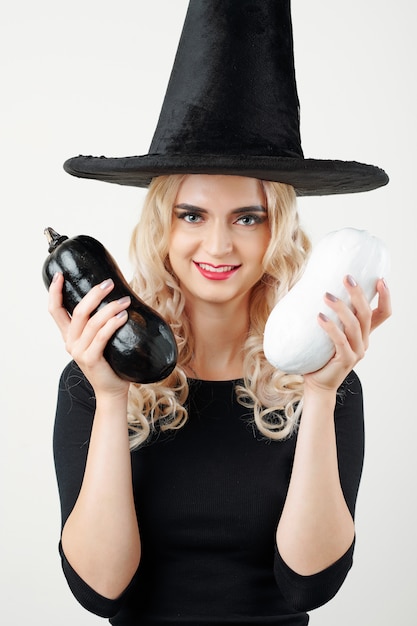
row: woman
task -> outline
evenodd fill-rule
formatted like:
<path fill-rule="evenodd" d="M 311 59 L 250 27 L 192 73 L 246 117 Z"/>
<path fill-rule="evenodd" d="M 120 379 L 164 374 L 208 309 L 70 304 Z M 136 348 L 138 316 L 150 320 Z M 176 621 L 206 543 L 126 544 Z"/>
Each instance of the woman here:
<path fill-rule="evenodd" d="M 75 309 L 71 319 L 62 306 L 63 275 L 56 274 L 50 288 L 50 311 L 60 329 L 73 362 L 65 369 L 60 386 L 55 433 L 55 455 L 63 518 L 61 550 L 64 570 L 74 594 L 87 609 L 110 618 L 112 624 L 308 624 L 307 611 L 326 602 L 337 592 L 351 565 L 355 534 L 353 516 L 363 457 L 363 423 L 361 386 L 352 369 L 366 352 L 370 333 L 390 315 L 390 295 L 383 279 L 377 281 L 378 305 L 372 312 L 353 276 L 344 279 L 354 311 L 330 294 L 323 294 L 327 305 L 339 315 L 343 331 L 318 311 L 317 322 L 335 343 L 335 356 L 320 370 L 300 378 L 275 371 L 262 355 L 262 329 L 274 303 L 298 279 L 311 246 L 299 226 L 293 187 L 246 177 L 218 175 L 159 176 L 151 184 L 140 221 L 131 242 L 135 267 L 133 285 L 143 299 L 163 314 L 175 332 L 179 350 L 178 366 L 167 380 L 154 385 L 130 386 L 114 374 L 102 354 L 109 337 L 127 320 L 128 297 L 111 303 L 91 315 L 113 286 L 109 280 L 93 288 Z"/>

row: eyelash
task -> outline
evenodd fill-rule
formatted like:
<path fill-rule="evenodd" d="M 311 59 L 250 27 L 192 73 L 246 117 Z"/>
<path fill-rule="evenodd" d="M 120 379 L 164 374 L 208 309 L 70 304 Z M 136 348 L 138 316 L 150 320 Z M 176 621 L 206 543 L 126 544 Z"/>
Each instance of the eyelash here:
<path fill-rule="evenodd" d="M 198 223 L 198 221 L 196 220 L 192 220 L 186 219 L 191 217 L 194 218 L 202 219 L 202 215 L 199 214 L 195 212 L 181 212 L 177 213 L 177 218 L 185 221 L 188 223 Z"/>
<path fill-rule="evenodd" d="M 263 215 L 250 214 L 247 214 L 240 216 L 236 221 L 237 224 L 240 220 L 249 219 L 249 218 L 253 221 L 249 224 L 243 224 L 246 225 L 251 226 L 257 224 L 261 224 L 265 221 L 266 217 Z"/>
<path fill-rule="evenodd" d="M 181 212 L 177 213 L 177 218 L 186 221 L 187 223 L 194 224 L 198 223 L 205 218 L 200 214 L 196 212 Z M 245 226 L 252 226 L 256 224 L 262 224 L 266 220 L 266 216 L 262 215 L 250 214 L 244 214 L 237 218 L 235 223 L 237 224 L 243 220 L 251 219 L 253 221 L 249 224 L 242 224 Z M 196 219 L 188 219 L 190 218 L 198 218 Z"/>

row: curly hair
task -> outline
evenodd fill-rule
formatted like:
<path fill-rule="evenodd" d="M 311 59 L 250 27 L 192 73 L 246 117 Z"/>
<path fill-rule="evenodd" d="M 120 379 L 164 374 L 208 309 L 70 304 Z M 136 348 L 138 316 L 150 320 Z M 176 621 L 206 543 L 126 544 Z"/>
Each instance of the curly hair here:
<path fill-rule="evenodd" d="M 131 384 L 129 393 L 128 420 L 131 448 L 136 448 L 146 440 L 157 425 L 160 430 L 179 429 L 189 417 L 185 405 L 188 395 L 188 384 L 185 369 L 192 359 L 194 350 L 193 336 L 185 311 L 185 300 L 169 262 L 168 254 L 173 208 L 179 188 L 185 176 L 171 175 L 156 177 L 150 185 L 139 220 L 133 232 L 130 247 L 130 254 L 134 269 L 134 277 L 130 285 L 143 301 L 160 313 L 171 326 L 178 345 L 178 359 L 176 367 L 169 377 L 160 382 L 146 385 Z M 263 334 L 266 321 L 274 305 L 299 279 L 311 248 L 310 241 L 300 227 L 294 188 L 288 185 L 266 181 L 260 181 L 265 195 L 271 236 L 263 261 L 264 274 L 252 290 L 249 315 L 250 329 L 243 350 L 243 382 L 235 387 L 238 401 L 253 411 L 254 423 L 261 434 L 272 439 L 283 439 L 289 436 L 297 426 L 302 406 L 303 380 L 301 376 L 285 374 L 268 363 L 263 352 Z"/>

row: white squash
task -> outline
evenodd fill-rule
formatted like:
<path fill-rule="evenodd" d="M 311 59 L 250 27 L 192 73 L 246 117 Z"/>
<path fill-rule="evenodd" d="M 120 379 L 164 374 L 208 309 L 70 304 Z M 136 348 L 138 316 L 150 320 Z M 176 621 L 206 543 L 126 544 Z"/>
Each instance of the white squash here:
<path fill-rule="evenodd" d="M 342 327 L 337 315 L 324 303 L 324 296 L 327 291 L 350 305 L 350 299 L 347 291 L 343 284 L 343 278 L 349 273 L 362 288 L 369 303 L 376 294 L 377 278 L 386 277 L 389 270 L 389 255 L 386 247 L 381 240 L 365 231 L 352 228 L 344 228 L 326 235 L 314 248 L 302 277 L 274 307 L 266 323 L 264 335 L 264 352 L 267 359 L 273 366 L 287 373 L 304 374 L 318 370 L 330 360 L 335 351 L 334 345 L 326 333 L 319 325 L 317 319 L 319 312 L 323 313 Z"/>

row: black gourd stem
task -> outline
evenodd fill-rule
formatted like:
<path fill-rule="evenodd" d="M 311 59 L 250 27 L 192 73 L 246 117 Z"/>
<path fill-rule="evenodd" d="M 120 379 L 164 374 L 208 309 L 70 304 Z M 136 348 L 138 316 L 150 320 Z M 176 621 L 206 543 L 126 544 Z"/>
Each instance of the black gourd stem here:
<path fill-rule="evenodd" d="M 47 239 L 48 245 L 48 252 L 51 253 L 59 244 L 68 239 L 67 235 L 61 235 L 54 230 L 50 226 L 44 229 L 44 233 Z"/>

